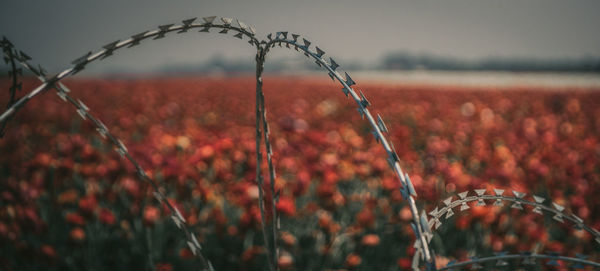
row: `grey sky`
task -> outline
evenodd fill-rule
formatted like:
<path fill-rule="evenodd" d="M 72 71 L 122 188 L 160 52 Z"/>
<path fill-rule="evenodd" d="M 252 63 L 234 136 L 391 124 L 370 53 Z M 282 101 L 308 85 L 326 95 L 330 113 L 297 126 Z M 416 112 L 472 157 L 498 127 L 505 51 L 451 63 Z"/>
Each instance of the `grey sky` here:
<path fill-rule="evenodd" d="M 358 61 L 373 63 L 389 52 L 402 51 L 472 59 L 493 56 L 549 58 L 600 56 L 600 36 L 597 31 L 600 26 L 600 1 L 528 0 L 458 0 L 448 1 L 336 0 L 270 1 L 264 0 L 175 1 L 155 0 L 86 1 L 78 0 L 26 1 L 5 0 L 0 3 L 0 34 L 9 37 L 17 47 L 31 55 L 36 63 L 40 63 L 52 72 L 68 66 L 70 61 L 88 51 L 95 51 L 105 44 L 166 23 L 178 23 L 183 19 L 213 15 L 237 18 L 255 27 L 260 38 L 271 32 L 286 30 L 304 35 L 332 56 L 343 61 Z M 208 59 L 217 54 L 230 58 L 242 58 L 253 59 L 254 51 L 248 44 L 231 37 L 216 33 L 207 34 L 191 32 L 183 36 L 174 36 L 116 53 L 120 56 L 92 65 L 92 71 L 121 68 L 133 71 L 154 69 L 164 65 L 191 64 Z M 289 57 L 295 55 L 280 49 L 273 57 Z"/>

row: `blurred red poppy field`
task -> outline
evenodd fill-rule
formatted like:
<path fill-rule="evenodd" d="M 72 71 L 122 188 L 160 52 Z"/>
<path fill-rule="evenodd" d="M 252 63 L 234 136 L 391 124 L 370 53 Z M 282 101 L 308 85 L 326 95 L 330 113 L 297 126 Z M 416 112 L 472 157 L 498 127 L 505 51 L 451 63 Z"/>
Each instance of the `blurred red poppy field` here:
<path fill-rule="evenodd" d="M 531 87 L 475 87 L 371 84 L 358 85 L 373 105 L 370 110 L 383 116 L 402 165 L 415 185 L 418 206 L 428 212 L 441 205 L 443 200 L 457 193 L 485 188 L 490 195 L 495 188 L 538 195 L 565 207 L 564 213 L 578 215 L 590 228 L 600 229 L 600 147 L 600 89 L 580 88 L 547 89 Z M 135 168 L 120 156 L 89 122 L 82 120 L 74 109 L 50 90 L 18 111 L 0 144 L 0 261 L 3 270 L 192 270 L 200 264 L 186 245 L 182 234 L 170 220 L 169 209 L 153 200 L 152 187 L 136 178 Z M 277 176 L 275 186 L 280 192 L 277 210 L 281 217 L 279 268 L 283 270 L 409 270 L 415 251 L 410 212 L 386 159 L 386 154 L 371 133 L 369 124 L 359 116 L 354 102 L 344 96 L 336 84 L 318 79 L 265 77 L 264 88 Z M 254 78 L 235 77 L 229 78 L 81 79 L 66 81 L 74 97 L 82 100 L 127 146 L 131 154 L 164 189 L 170 201 L 179 208 L 216 270 L 266 270 L 267 258 L 263 243 L 256 177 Z M 488 256 L 501 251 L 516 253 L 523 251 L 554 252 L 573 257 L 577 254 L 589 255 L 588 260 L 600 261 L 600 244 L 587 232 L 576 229 L 570 221 L 556 222 L 551 216 L 536 214 L 529 205 L 521 209 L 493 206 L 490 200 L 485 207 L 469 203 L 470 208 L 445 220 L 431 241 L 439 266 L 473 256 Z M 559 261 L 555 267 L 538 260 L 541 270 L 568 270 L 569 264 Z M 34 79 L 24 80 L 24 91 L 36 86 Z M 3 79 L 0 89 L 8 89 L 10 82 Z M 8 101 L 8 93 L 2 92 L 0 101 Z M 518 262 L 510 262 L 509 268 L 515 270 Z M 262 172 L 269 172 L 265 161 Z"/>

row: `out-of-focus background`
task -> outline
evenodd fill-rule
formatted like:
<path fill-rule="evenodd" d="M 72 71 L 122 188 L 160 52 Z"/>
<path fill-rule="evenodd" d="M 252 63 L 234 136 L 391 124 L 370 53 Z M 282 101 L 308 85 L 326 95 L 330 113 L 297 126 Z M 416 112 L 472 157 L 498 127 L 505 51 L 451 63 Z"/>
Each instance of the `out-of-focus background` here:
<path fill-rule="evenodd" d="M 336 60 L 372 102 L 371 112 L 381 114 L 389 129 L 389 136 L 418 193 L 417 206 L 431 212 L 443 200 L 462 191 L 484 188 L 491 194 L 494 188 L 513 190 L 542 197 L 565 207 L 565 214 L 579 216 L 588 226 L 600 230 L 600 204 L 597 195 L 600 183 L 600 41 L 598 33 L 600 3 L 593 1 L 228 1 L 113 1 L 89 2 L 60 0 L 39 2 L 25 1 L 0 2 L 0 33 L 52 75 L 70 66 L 71 61 L 112 41 L 184 19 L 214 15 L 236 18 L 256 28 L 259 39 L 280 30 L 301 34 Z M 165 38 L 116 52 L 114 56 L 92 64 L 63 83 L 128 146 L 130 153 L 165 190 L 169 200 L 179 207 L 216 270 L 265 270 L 267 266 L 258 210 L 254 126 L 254 48 L 236 38 L 215 32 L 170 34 Z M 138 180 L 133 167 L 120 157 L 87 120 L 82 120 L 75 110 L 50 91 L 32 100 L 8 123 L 6 136 L 0 139 L 0 266 L 6 270 L 189 270 L 199 266 L 170 218 L 170 211 L 153 200 L 151 186 Z M 284 270 L 408 270 L 414 253 L 410 211 L 385 160 L 386 155 L 353 104 L 314 62 L 291 49 L 275 47 L 267 58 L 264 85 L 280 197 L 277 207 L 281 220 L 279 267 Z M 558 253 L 573 257 L 583 253 L 598 262 L 600 245 L 588 232 L 577 230 L 571 222 L 559 223 L 549 215 L 537 215 L 532 208 L 493 207 L 490 200 L 484 208 L 469 202 L 469 209 L 446 219 L 431 241 L 440 267 L 451 261 L 509 252 Z M 19 98 L 40 84 L 25 70 Z M 555 267 L 540 259 L 532 270 L 566 270 L 573 266 L 561 261 Z M 8 104 L 11 80 L 0 78 L 0 106 Z M 519 261 L 509 261 L 508 270 L 523 268 Z M 4 73 L 11 67 L 3 64 L 0 69 Z"/>

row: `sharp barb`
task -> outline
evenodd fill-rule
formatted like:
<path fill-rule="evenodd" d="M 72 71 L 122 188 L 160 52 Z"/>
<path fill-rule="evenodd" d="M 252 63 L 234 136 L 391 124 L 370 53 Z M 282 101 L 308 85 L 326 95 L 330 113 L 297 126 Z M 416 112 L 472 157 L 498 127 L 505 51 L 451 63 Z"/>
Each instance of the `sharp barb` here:
<path fill-rule="evenodd" d="M 559 210 L 557 211 L 562 212 L 565 208 L 565 207 L 554 202 L 552 203 L 556 210 Z"/>
<path fill-rule="evenodd" d="M 325 53 L 325 52 L 318 47 L 316 47 L 317 55 L 320 59 Z"/>
<path fill-rule="evenodd" d="M 330 68 L 334 71 L 340 66 L 335 62 L 333 58 L 330 58 Z"/>
<path fill-rule="evenodd" d="M 448 206 L 452 203 L 452 199 L 453 197 L 451 196 L 449 197 L 442 202 L 447 206 Z"/>
<path fill-rule="evenodd" d="M 350 86 L 355 85 L 355 83 L 349 75 L 348 73 L 345 73 L 346 80 L 346 84 L 350 87 Z"/>
<path fill-rule="evenodd" d="M 520 199 L 521 199 L 527 194 L 525 193 L 524 193 L 516 191 L 512 190 L 514 191 L 512 191 L 515 196 Z"/>
<path fill-rule="evenodd" d="M 311 43 L 311 42 L 303 38 L 304 47 L 305 47 L 307 51 L 309 47 Z"/>
<path fill-rule="evenodd" d="M 188 19 L 185 20 L 182 20 L 182 22 L 185 27 L 188 27 L 198 18 L 196 17 Z"/>
<path fill-rule="evenodd" d="M 496 195 L 498 196 L 502 196 L 503 192 L 504 194 L 504 189 L 493 189 Z"/>
<path fill-rule="evenodd" d="M 545 200 L 545 198 L 534 195 L 533 196 L 533 197 L 536 203 L 543 203 Z"/>
<path fill-rule="evenodd" d="M 201 18 L 205 21 L 206 24 L 212 24 L 213 22 L 216 18 L 216 16 L 210 16 L 209 17 L 205 17 Z"/>
<path fill-rule="evenodd" d="M 231 24 L 233 20 L 234 19 L 230 18 L 222 17 L 221 20 L 226 26 L 232 25 Z"/>
<path fill-rule="evenodd" d="M 236 19 L 236 21 L 238 25 L 241 28 L 239 29 L 246 30 L 247 30 L 248 26 L 244 23 Z"/>
<path fill-rule="evenodd" d="M 447 219 L 453 216 L 454 214 L 453 210 L 452 209 L 448 209 L 448 210 L 445 217 Z"/>

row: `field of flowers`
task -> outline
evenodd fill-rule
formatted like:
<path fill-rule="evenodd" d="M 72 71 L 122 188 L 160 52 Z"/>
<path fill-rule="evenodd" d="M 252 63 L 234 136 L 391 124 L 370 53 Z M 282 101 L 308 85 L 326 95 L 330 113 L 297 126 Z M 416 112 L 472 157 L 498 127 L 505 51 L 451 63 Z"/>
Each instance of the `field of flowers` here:
<path fill-rule="evenodd" d="M 150 185 L 138 181 L 133 167 L 119 156 L 94 128 L 51 91 L 27 104 L 9 125 L 7 135 L 0 140 L 0 261 L 1 270 L 190 270 L 199 265 L 169 217 L 169 210 L 154 201 Z M 477 87 L 358 85 L 388 125 L 389 136 L 418 193 L 418 205 L 428 211 L 440 205 L 442 200 L 465 190 L 499 188 L 543 196 L 566 207 L 565 213 L 574 213 L 595 229 L 600 229 L 600 149 L 600 92 L 596 89 L 475 88 Z M 346 98 L 335 83 L 303 78 L 266 78 L 264 86 L 277 174 L 276 186 L 281 192 L 277 209 L 281 217 L 279 268 L 286 270 L 346 269 L 351 270 L 408 270 L 414 253 L 410 214 L 387 163 L 385 151 L 377 144 L 366 121 L 361 119 L 352 100 Z M 115 135 L 124 141 L 132 155 L 165 190 L 171 202 L 178 206 L 203 246 L 203 253 L 211 260 L 216 270 L 265 270 L 267 266 L 261 230 L 255 167 L 254 84 L 253 78 L 162 78 L 127 80 L 78 79 L 65 83 Z M 600 261 L 600 247 L 587 232 L 575 230 L 569 222 L 557 223 L 549 217 L 533 213 L 527 205 L 524 210 L 494 207 L 491 203 L 484 207 L 472 207 L 446 220 L 432 241 L 439 265 L 477 255 L 488 256 L 500 251 L 552 251 L 571 256 L 580 253 L 591 255 L 590 260 Z M 37 86 L 33 79 L 24 81 L 24 90 Z M 8 89 L 9 81 L 0 81 L 0 89 Z M 7 101 L 7 91 L 1 91 L 0 101 Z M 565 262 L 555 270 L 567 270 Z"/>

